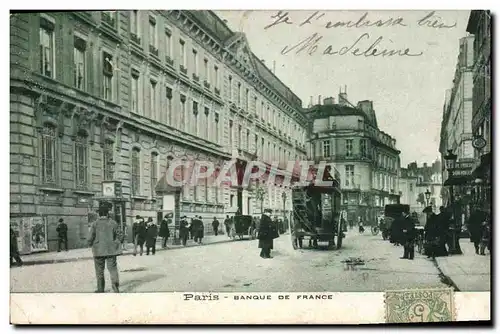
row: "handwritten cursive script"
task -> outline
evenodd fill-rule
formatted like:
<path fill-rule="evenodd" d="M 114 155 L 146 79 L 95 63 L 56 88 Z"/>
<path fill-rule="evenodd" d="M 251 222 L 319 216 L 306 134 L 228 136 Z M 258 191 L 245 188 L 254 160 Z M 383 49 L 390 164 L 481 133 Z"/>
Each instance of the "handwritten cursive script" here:
<path fill-rule="evenodd" d="M 405 22 L 403 17 L 392 17 L 382 20 L 383 19 L 369 20 L 368 17 L 368 12 L 363 13 L 357 20 L 335 21 L 330 21 L 325 18 L 326 14 L 319 11 L 317 11 L 297 23 L 297 25 L 300 27 L 318 22 L 324 29 L 339 28 L 366 28 L 372 27 L 376 28 L 393 27 L 406 27 L 410 25 Z M 444 22 L 443 18 L 437 15 L 435 11 L 431 11 L 421 18 L 416 21 L 416 26 L 439 29 L 447 29 L 456 27 L 456 21 L 452 24 Z M 277 13 L 271 16 L 272 22 L 264 27 L 265 30 L 281 24 L 293 25 L 295 24 L 290 17 L 289 12 L 279 11 Z"/>
<path fill-rule="evenodd" d="M 323 40 L 323 36 L 317 33 L 315 33 L 292 46 L 286 46 L 282 49 L 281 54 L 286 55 L 292 52 L 297 55 L 303 53 L 310 55 L 316 54 L 321 47 L 323 55 L 340 55 L 338 56 L 348 55 L 370 57 L 384 57 L 401 56 L 414 57 L 421 56 L 424 52 L 414 52 L 409 48 L 401 48 L 397 49 L 384 47 L 380 45 L 385 39 L 381 36 L 380 36 L 368 46 L 362 46 L 362 43 L 370 40 L 370 34 L 364 33 L 357 38 L 352 44 L 338 48 L 334 48 L 331 44 L 320 46 L 320 42 Z M 390 39 L 389 42 L 393 42 Z"/>

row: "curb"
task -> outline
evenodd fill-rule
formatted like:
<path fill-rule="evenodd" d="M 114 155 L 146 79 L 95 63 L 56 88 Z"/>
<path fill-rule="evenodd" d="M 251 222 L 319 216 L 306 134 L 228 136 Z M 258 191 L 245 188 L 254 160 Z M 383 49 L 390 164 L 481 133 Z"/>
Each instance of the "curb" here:
<path fill-rule="evenodd" d="M 437 269 L 439 273 L 438 276 L 439 276 L 442 283 L 447 285 L 452 288 L 453 288 L 454 292 L 459 292 L 461 291 L 454 281 L 448 276 L 443 272 L 435 258 L 433 258 L 432 261 Z"/>
<path fill-rule="evenodd" d="M 82 257 L 62 259 L 46 260 L 42 260 L 34 261 L 36 260 L 28 261 L 30 260 L 24 261 L 22 267 L 29 266 L 33 266 L 47 264 L 51 264 L 72 262 L 76 262 L 80 261 L 93 259 L 93 256 L 84 256 Z M 199 246 L 207 246 L 217 244 L 225 243 L 235 241 L 250 241 L 247 239 L 240 240 L 236 239 L 236 240 L 229 239 L 225 240 L 216 241 L 200 245 L 199 244 L 195 244 L 184 246 L 177 246 L 173 248 L 169 248 L 165 249 L 162 248 L 156 249 L 156 252 L 177 250 L 178 249 L 182 249 Z M 129 256 L 133 255 L 133 251 L 127 251 L 117 256 Z M 18 266 L 10 266 L 13 268 Z"/>

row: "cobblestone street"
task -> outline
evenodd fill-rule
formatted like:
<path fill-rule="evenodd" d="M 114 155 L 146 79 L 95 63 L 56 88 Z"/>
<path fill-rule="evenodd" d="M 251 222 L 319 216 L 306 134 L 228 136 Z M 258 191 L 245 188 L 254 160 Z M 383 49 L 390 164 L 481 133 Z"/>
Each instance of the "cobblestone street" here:
<path fill-rule="evenodd" d="M 394 246 L 380 237 L 366 234 L 360 235 L 355 231 L 349 231 L 343 248 L 339 250 L 316 250 L 312 249 L 292 250 L 288 235 L 283 235 L 276 240 L 273 254 L 274 258 L 270 260 L 261 259 L 258 255 L 257 241 L 245 240 L 161 251 L 154 256 L 123 256 L 118 259 L 122 292 L 172 292 L 176 291 L 197 292 L 210 291 L 214 292 L 307 291 L 383 291 L 389 289 L 397 289 L 427 287 L 445 287 L 441 280 L 439 271 L 434 263 L 423 255 L 417 254 L 414 261 L 400 259 L 402 248 Z M 11 269 L 11 292 L 92 292 L 96 289 L 93 260 L 80 260 L 67 263 L 60 263 L 37 265 Z M 343 261 L 356 258 L 355 265 L 348 266 Z M 483 286 L 489 286 L 489 276 L 485 276 Z M 107 292 L 110 286 L 107 276 Z M 457 257 L 448 257 L 447 262 Z"/>

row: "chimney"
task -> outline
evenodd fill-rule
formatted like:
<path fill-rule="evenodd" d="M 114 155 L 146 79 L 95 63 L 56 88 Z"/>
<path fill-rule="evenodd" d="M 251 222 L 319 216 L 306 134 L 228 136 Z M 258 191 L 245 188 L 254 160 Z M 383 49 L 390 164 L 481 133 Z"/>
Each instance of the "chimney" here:
<path fill-rule="evenodd" d="M 427 164 L 428 163 L 424 162 L 423 167 L 426 168 L 427 168 Z"/>
<path fill-rule="evenodd" d="M 346 91 L 346 87 L 345 85 L 345 90 L 343 93 L 341 89 L 340 90 L 338 98 L 338 103 L 343 106 L 349 106 L 348 99 Z"/>
<path fill-rule="evenodd" d="M 318 105 L 321 105 L 321 95 L 319 95 L 318 98 Z"/>
<path fill-rule="evenodd" d="M 335 99 L 332 97 L 328 97 L 324 99 L 323 102 L 324 105 L 331 105 L 335 104 Z"/>
<path fill-rule="evenodd" d="M 309 105 L 308 107 L 312 107 L 313 105 L 313 96 L 310 96 L 310 100 Z"/>
<path fill-rule="evenodd" d="M 275 60 L 274 62 L 273 60 L 273 66 L 272 70 L 273 74 L 275 74 L 276 64 Z"/>

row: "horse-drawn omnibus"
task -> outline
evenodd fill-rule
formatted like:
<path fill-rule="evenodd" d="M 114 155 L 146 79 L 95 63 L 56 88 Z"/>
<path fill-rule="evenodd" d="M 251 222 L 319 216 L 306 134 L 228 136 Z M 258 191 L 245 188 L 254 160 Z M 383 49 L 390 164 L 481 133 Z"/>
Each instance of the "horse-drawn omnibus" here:
<path fill-rule="evenodd" d="M 303 184 L 294 186 L 292 190 L 293 212 L 291 226 L 291 231 L 292 241 L 294 249 L 302 248 L 304 240 L 308 240 L 311 247 L 317 248 L 323 244 L 331 249 L 341 247 L 345 229 L 345 220 L 341 212 L 341 202 L 340 173 L 334 168 L 327 165 L 322 178 L 323 183 L 329 183 L 328 185 L 320 184 L 316 181 L 317 167 L 312 173 L 310 179 Z"/>

